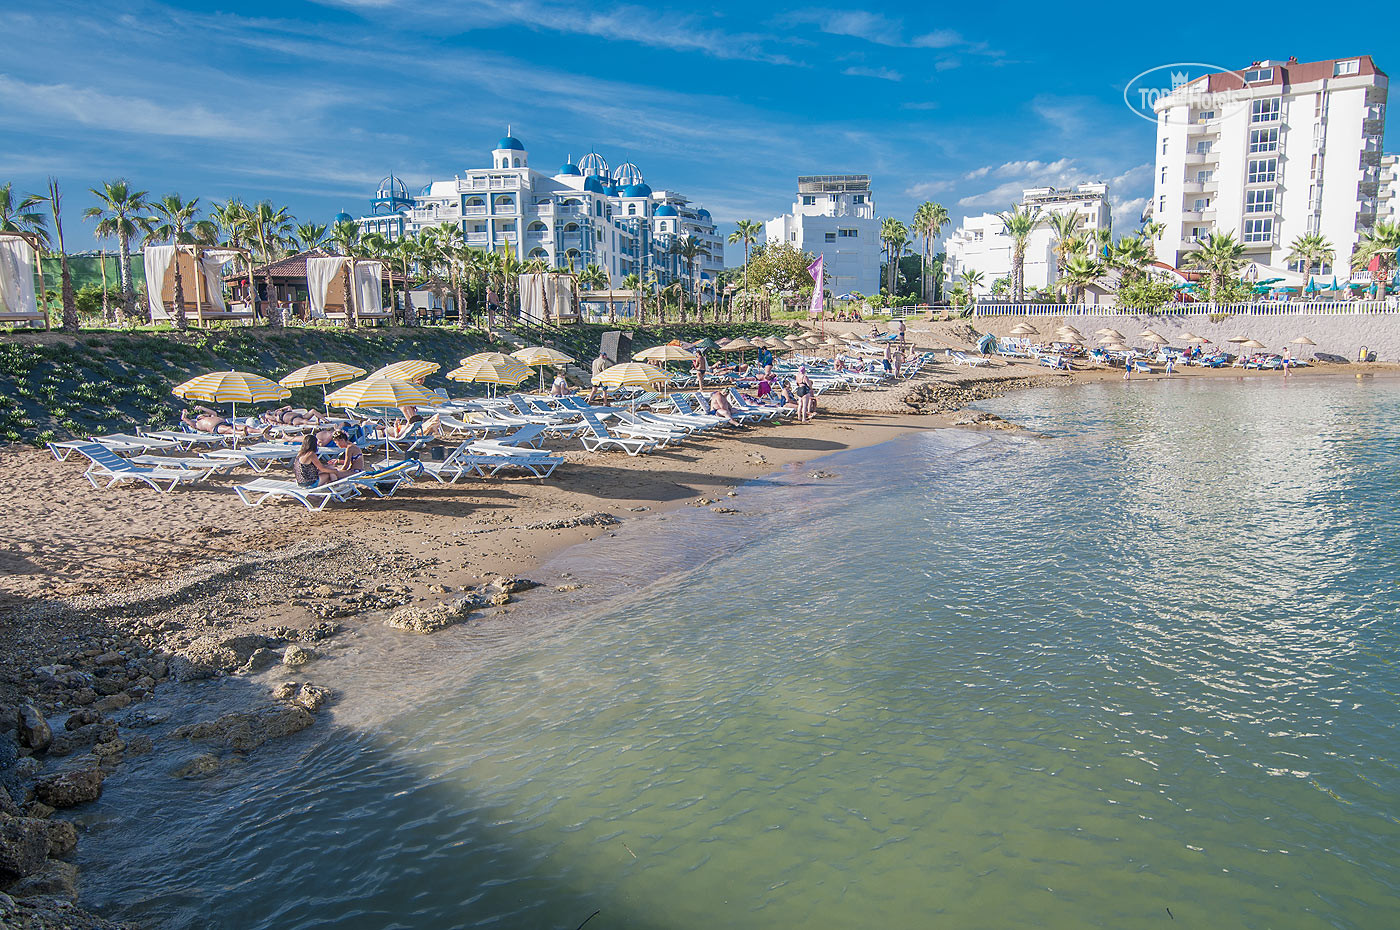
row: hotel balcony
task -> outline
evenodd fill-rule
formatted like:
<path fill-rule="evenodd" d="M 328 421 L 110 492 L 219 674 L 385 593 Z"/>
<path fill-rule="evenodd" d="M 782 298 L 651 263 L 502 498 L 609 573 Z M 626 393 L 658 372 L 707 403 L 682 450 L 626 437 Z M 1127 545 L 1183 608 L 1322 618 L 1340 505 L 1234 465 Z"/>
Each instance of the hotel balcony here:
<path fill-rule="evenodd" d="M 1211 122 L 1193 122 L 1188 124 L 1187 129 L 1187 134 L 1188 138 L 1201 138 L 1218 137 L 1220 131 L 1218 124 Z"/>
<path fill-rule="evenodd" d="M 1184 163 L 1189 166 L 1198 165 L 1215 164 L 1218 158 L 1218 153 L 1214 151 L 1205 153 L 1189 152 L 1184 155 Z"/>
<path fill-rule="evenodd" d="M 483 216 L 487 214 L 488 208 L 484 205 L 463 206 L 462 211 L 462 216 Z"/>
<path fill-rule="evenodd" d="M 488 234 L 484 232 L 472 232 L 466 234 L 466 241 L 468 245 L 482 247 L 487 246 L 489 239 Z"/>

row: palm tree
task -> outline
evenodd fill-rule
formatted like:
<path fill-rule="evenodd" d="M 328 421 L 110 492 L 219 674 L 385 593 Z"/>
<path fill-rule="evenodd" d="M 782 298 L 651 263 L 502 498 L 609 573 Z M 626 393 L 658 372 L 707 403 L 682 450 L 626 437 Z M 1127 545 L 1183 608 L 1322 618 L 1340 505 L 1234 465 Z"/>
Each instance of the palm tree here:
<path fill-rule="evenodd" d="M 296 225 L 292 235 L 298 252 L 305 252 L 320 248 L 328 241 L 327 228 L 326 224 L 306 223 Z"/>
<path fill-rule="evenodd" d="M 1147 242 L 1140 236 L 1124 236 L 1110 251 L 1108 265 L 1119 270 L 1125 283 L 1131 283 L 1141 279 L 1152 260 L 1152 251 Z"/>
<path fill-rule="evenodd" d="M 213 233 L 214 225 L 211 221 L 198 219 L 198 197 L 186 202 L 177 194 L 169 194 L 151 205 L 155 215 L 150 220 L 145 239 L 147 243 L 168 241 L 177 247 L 177 253 L 174 265 L 174 288 L 175 320 L 177 328 L 182 330 L 187 328 L 187 320 L 182 275 L 178 255 L 178 245 L 195 243 L 200 236 L 207 238 Z M 199 282 L 195 281 L 196 290 Z"/>
<path fill-rule="evenodd" d="M 1319 275 L 1323 266 L 1333 264 L 1335 251 L 1328 239 L 1320 233 L 1311 233 L 1298 236 L 1293 240 L 1287 260 L 1291 262 L 1296 261 L 1303 263 L 1303 271 L 1308 274 L 1315 266 Z"/>
<path fill-rule="evenodd" d="M 750 247 L 764 235 L 765 226 L 761 221 L 742 219 L 736 223 L 736 231 L 729 235 L 728 242 L 737 244 L 742 243 L 744 251 L 743 278 L 743 285 L 746 301 L 748 286 L 747 276 L 750 253 Z"/>
<path fill-rule="evenodd" d="M 94 233 L 98 239 L 117 237 L 119 250 L 119 282 L 123 295 L 123 302 L 127 316 L 135 316 L 135 290 L 133 286 L 130 247 L 131 239 L 144 232 L 149 224 L 146 214 L 149 206 L 146 200 L 147 192 L 134 190 L 126 179 L 118 179 L 103 183 L 101 189 L 91 187 L 90 192 L 98 198 L 98 204 L 84 211 L 84 219 L 98 219 Z"/>
<path fill-rule="evenodd" d="M 1220 287 L 1245 264 L 1243 245 L 1237 241 L 1232 233 L 1211 232 L 1208 239 L 1198 245 L 1196 249 L 1186 256 L 1185 262 L 1186 266 L 1199 268 L 1207 272 L 1210 278 L 1210 297 L 1213 302 Z"/>
<path fill-rule="evenodd" d="M 1166 224 L 1156 221 L 1149 220 L 1143 223 L 1140 235 L 1145 241 L 1151 254 L 1153 260 L 1156 259 L 1155 247 L 1156 241 L 1166 229 Z"/>
<path fill-rule="evenodd" d="M 420 242 L 413 235 L 406 235 L 401 238 L 385 245 L 384 250 L 388 257 L 400 263 L 403 275 L 403 325 L 410 327 L 416 325 L 416 311 L 412 304 L 410 289 L 410 263 L 421 263 L 424 250 Z M 374 242 L 372 233 L 367 239 Z"/>
<path fill-rule="evenodd" d="M 51 241 L 44 227 L 44 216 L 38 213 L 37 232 L 33 226 L 22 230 L 8 230 L 28 232 L 38 236 L 42 244 L 51 247 L 56 247 L 60 260 L 62 316 L 62 329 L 74 334 L 80 328 L 72 281 L 72 277 L 65 245 L 62 223 L 62 201 L 60 189 L 56 178 L 50 177 L 47 182 L 47 195 L 28 195 L 20 204 L 18 208 L 22 216 L 24 211 L 41 203 L 48 204 L 52 218 L 54 234 Z"/>
<path fill-rule="evenodd" d="M 578 275 L 578 283 L 583 289 L 591 291 L 610 286 L 610 278 L 607 272 L 599 265 L 591 263 L 583 268 Z M 610 295 L 609 302 L 609 323 L 615 322 L 615 309 Z"/>
<path fill-rule="evenodd" d="M 244 232 L 248 210 L 247 206 L 240 200 L 233 198 L 225 202 L 215 204 L 209 211 L 210 218 L 216 224 L 225 243 L 234 249 L 242 248 Z"/>
<path fill-rule="evenodd" d="M 894 218 L 886 218 L 882 221 L 879 233 L 880 240 L 884 245 L 888 256 L 887 279 L 888 283 L 887 290 L 893 299 L 896 287 L 898 264 L 901 253 L 909 241 L 909 231 L 905 224 Z"/>
<path fill-rule="evenodd" d="M 1006 235 L 1012 239 L 1012 285 L 1013 299 L 1017 302 L 1024 301 L 1024 263 L 1029 237 L 1041 221 L 1042 212 L 1039 207 L 1025 207 L 1016 204 L 1011 211 L 1000 212 L 995 215 L 1003 222 Z"/>
<path fill-rule="evenodd" d="M 1351 259 L 1351 267 L 1355 270 L 1363 270 L 1369 266 L 1373 258 L 1377 259 L 1377 270 L 1372 280 L 1379 286 L 1379 293 L 1382 297 L 1394 274 L 1396 265 L 1396 252 L 1400 247 L 1400 221 L 1378 220 L 1370 231 L 1363 235 Z"/>
<path fill-rule="evenodd" d="M 640 297 L 641 279 L 639 275 L 635 273 L 631 273 L 623 277 L 622 284 L 622 289 L 633 291 L 638 297 L 638 303 L 639 305 L 638 312 L 640 316 Z"/>
<path fill-rule="evenodd" d="M 284 322 L 274 294 L 271 270 L 271 265 L 288 239 L 294 225 L 294 219 L 290 214 L 287 207 L 274 207 L 270 201 L 262 201 L 247 209 L 242 226 L 245 234 L 250 241 L 256 244 L 264 264 L 266 293 L 269 306 L 266 314 L 268 326 L 281 326 Z M 249 280 L 254 313 L 256 317 L 256 291 Z"/>
<path fill-rule="evenodd" d="M 47 243 L 46 221 L 44 211 L 31 209 L 48 200 L 45 196 L 31 194 L 17 200 L 13 193 L 11 182 L 0 186 L 0 232 L 19 233 L 34 235 L 43 243 Z"/>
<path fill-rule="evenodd" d="M 691 284 L 692 293 L 696 300 L 697 318 L 703 316 L 703 309 L 700 304 L 695 268 L 697 260 L 702 256 L 710 256 L 709 249 L 699 240 L 693 236 L 687 235 L 678 240 L 678 253 L 685 264 L 687 271 L 687 277 Z"/>
<path fill-rule="evenodd" d="M 1072 296 L 1075 303 L 1082 302 L 1085 289 L 1100 278 L 1105 270 L 1105 266 L 1090 256 L 1081 254 L 1073 254 L 1067 259 L 1064 270 L 1064 278 L 1069 284 L 1072 289 Z"/>
<path fill-rule="evenodd" d="M 469 251 L 464 233 L 459 225 L 445 220 L 437 226 L 424 231 L 424 236 L 430 238 L 435 254 L 447 268 L 449 281 L 459 317 L 459 327 L 464 328 L 468 325 L 463 291 L 461 284 Z"/>
<path fill-rule="evenodd" d="M 352 221 L 342 221 L 334 224 L 330 234 L 330 241 L 347 260 L 343 282 L 343 300 L 348 328 L 358 327 L 358 305 L 352 298 L 352 282 L 354 267 L 354 259 L 362 250 L 360 225 Z"/>
<path fill-rule="evenodd" d="M 1073 210 L 1051 212 L 1048 217 L 1048 223 L 1055 238 L 1054 249 L 1056 256 L 1056 280 L 1064 275 L 1067 258 L 1078 246 L 1080 242 L 1077 236 L 1078 229 L 1083 219 L 1083 215 Z M 1056 291 L 1059 287 L 1057 282 Z"/>
<path fill-rule="evenodd" d="M 923 251 L 921 261 L 921 287 L 924 303 L 932 302 L 927 280 L 932 242 L 941 234 L 941 229 L 950 222 L 949 214 L 942 205 L 934 202 L 926 201 L 918 206 L 913 215 L 913 228 L 915 233 L 923 239 Z"/>

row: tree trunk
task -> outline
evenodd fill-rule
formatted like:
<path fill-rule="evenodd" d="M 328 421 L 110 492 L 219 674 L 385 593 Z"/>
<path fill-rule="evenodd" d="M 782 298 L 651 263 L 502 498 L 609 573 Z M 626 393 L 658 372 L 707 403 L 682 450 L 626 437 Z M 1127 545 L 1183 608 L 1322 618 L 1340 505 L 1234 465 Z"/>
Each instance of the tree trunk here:
<path fill-rule="evenodd" d="M 135 293 L 132 284 L 132 276 L 130 260 L 130 245 L 128 235 L 124 232 L 119 232 L 119 275 L 122 291 L 124 312 L 118 314 L 118 323 L 123 322 L 123 317 L 129 319 L 135 316 Z"/>
<path fill-rule="evenodd" d="M 265 251 L 265 283 L 268 306 L 267 319 L 269 327 L 281 327 L 284 323 L 282 318 L 281 309 L 276 300 L 270 268 L 271 260 Z"/>
<path fill-rule="evenodd" d="M 404 304 L 403 319 L 405 327 L 411 327 L 416 325 L 416 311 L 412 304 L 410 291 L 409 278 L 409 268 L 407 259 L 405 258 L 403 263 L 404 267 L 404 277 L 403 288 Z"/>
<path fill-rule="evenodd" d="M 184 331 L 188 325 L 184 297 L 183 282 L 179 259 L 180 253 L 177 245 L 174 257 L 174 286 L 173 293 L 175 308 L 174 320 L 177 329 Z"/>
<path fill-rule="evenodd" d="M 463 329 L 467 328 L 467 312 L 465 304 L 464 293 L 460 283 L 460 278 L 457 270 L 454 265 L 452 268 L 452 288 L 457 310 L 459 317 L 459 328 Z"/>
<path fill-rule="evenodd" d="M 343 281 L 343 292 L 342 296 L 346 318 L 348 328 L 356 328 L 358 324 L 358 315 L 352 301 L 351 282 L 353 275 L 353 262 L 348 259 L 344 266 L 345 274 Z"/>
<path fill-rule="evenodd" d="M 113 321 L 113 311 L 110 303 L 106 264 L 105 262 L 106 256 L 104 248 L 100 253 L 102 284 L 102 313 L 104 323 L 111 324 Z"/>
<path fill-rule="evenodd" d="M 60 244 L 61 291 L 63 310 L 63 330 L 74 333 L 79 331 L 79 321 L 73 289 L 71 272 L 66 251 Z"/>

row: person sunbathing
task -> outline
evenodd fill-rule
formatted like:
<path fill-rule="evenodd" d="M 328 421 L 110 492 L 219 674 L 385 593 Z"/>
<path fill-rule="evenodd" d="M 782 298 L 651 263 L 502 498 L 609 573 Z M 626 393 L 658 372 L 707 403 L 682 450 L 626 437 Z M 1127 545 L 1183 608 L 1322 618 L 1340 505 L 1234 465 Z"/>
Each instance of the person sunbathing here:
<path fill-rule="evenodd" d="M 712 415 L 721 417 L 733 423 L 738 422 L 733 409 L 726 395 L 718 390 L 710 394 L 709 401 L 710 411 Z"/>
<path fill-rule="evenodd" d="M 249 436 L 264 437 L 267 431 L 254 429 L 244 424 L 230 421 L 217 412 L 207 407 L 195 406 L 195 416 L 191 416 L 189 410 L 182 410 L 181 421 L 187 428 L 197 432 L 221 435 L 235 435 L 241 438 Z"/>
<path fill-rule="evenodd" d="M 287 405 L 263 414 L 263 422 L 273 425 L 288 425 L 297 426 L 320 423 L 327 419 L 323 414 L 313 408 L 297 408 Z"/>

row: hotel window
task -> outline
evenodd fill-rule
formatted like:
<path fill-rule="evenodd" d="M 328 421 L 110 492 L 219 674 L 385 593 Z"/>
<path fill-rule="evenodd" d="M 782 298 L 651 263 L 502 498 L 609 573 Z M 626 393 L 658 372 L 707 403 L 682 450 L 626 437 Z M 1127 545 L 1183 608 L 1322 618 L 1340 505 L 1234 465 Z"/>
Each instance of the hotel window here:
<path fill-rule="evenodd" d="M 1277 151 L 1278 147 L 1279 133 L 1277 128 L 1257 129 L 1250 131 L 1250 140 L 1249 153 L 1254 154 Z"/>
<path fill-rule="evenodd" d="M 1256 83 L 1272 81 L 1273 75 L 1273 68 L 1262 68 L 1260 69 L 1252 69 L 1245 72 L 1244 80 L 1248 83 Z"/>
<path fill-rule="evenodd" d="M 1159 206 L 1158 210 L 1159 214 L 1165 212 L 1166 208 L 1166 203 L 1167 199 L 1164 195 L 1159 198 Z"/>
<path fill-rule="evenodd" d="M 1211 207 L 1209 199 L 1197 199 L 1193 202 L 1193 206 L 1192 208 L 1194 212 L 1203 212 Z"/>
<path fill-rule="evenodd" d="M 843 238 L 853 238 L 858 237 L 858 229 L 852 228 L 840 228 L 838 231 L 838 235 Z"/>
<path fill-rule="evenodd" d="M 1163 185 L 1167 182 L 1168 175 L 1168 171 L 1167 167 L 1162 167 L 1160 175 L 1160 180 Z"/>
<path fill-rule="evenodd" d="M 1334 76 L 1339 76 L 1354 75 L 1359 73 L 1359 60 L 1337 61 L 1334 66 Z"/>
<path fill-rule="evenodd" d="M 1256 123 L 1275 122 L 1279 120 L 1281 109 L 1281 98 L 1273 98 L 1257 99 L 1251 102 L 1251 122 Z"/>
<path fill-rule="evenodd" d="M 863 204 L 867 201 L 865 195 L 861 194 L 857 194 L 853 196 L 853 203 L 858 204 Z"/>
<path fill-rule="evenodd" d="M 1213 149 L 1213 143 L 1210 141 L 1199 141 L 1196 146 L 1196 153 L 1202 155 L 1211 153 Z"/>
<path fill-rule="evenodd" d="M 1276 181 L 1277 167 L 1277 158 L 1250 160 L 1248 166 L 1247 183 L 1252 184 L 1271 183 Z"/>
<path fill-rule="evenodd" d="M 1275 192 L 1273 188 L 1246 190 L 1245 213 L 1268 213 L 1273 211 L 1274 205 L 1274 196 Z"/>
<path fill-rule="evenodd" d="M 802 205 L 815 205 L 816 201 L 816 197 L 813 195 L 802 195 Z"/>
<path fill-rule="evenodd" d="M 1206 110 L 1208 111 L 1203 111 L 1198 114 L 1198 122 L 1206 122 L 1216 118 L 1216 112 L 1212 110 Z"/>
<path fill-rule="evenodd" d="M 833 232 L 827 232 L 824 236 L 825 241 L 834 243 L 836 240 L 836 234 Z"/>
<path fill-rule="evenodd" d="M 1248 243 L 1268 243 L 1272 241 L 1273 235 L 1273 218 L 1263 218 L 1261 219 L 1245 219 L 1244 224 L 1244 231 L 1243 242 Z"/>
<path fill-rule="evenodd" d="M 1161 144 L 1161 154 L 1167 154 L 1168 142 L 1167 138 L 1163 138 Z"/>
<path fill-rule="evenodd" d="M 1213 170 L 1199 170 L 1196 176 L 1197 183 L 1209 183 L 1213 181 Z"/>

